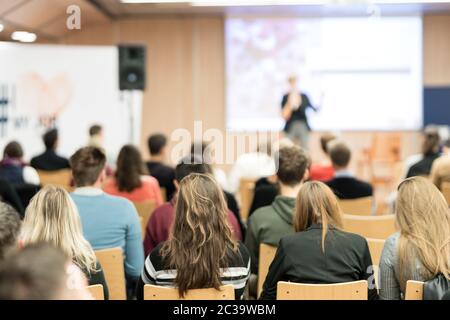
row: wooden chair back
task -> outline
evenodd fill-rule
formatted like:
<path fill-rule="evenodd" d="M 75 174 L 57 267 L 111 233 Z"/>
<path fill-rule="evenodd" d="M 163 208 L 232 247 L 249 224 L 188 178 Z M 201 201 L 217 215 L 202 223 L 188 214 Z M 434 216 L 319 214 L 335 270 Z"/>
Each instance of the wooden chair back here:
<path fill-rule="evenodd" d="M 441 188 L 443 194 L 446 200 L 448 205 L 450 206 L 450 182 L 443 182 Z"/>
<path fill-rule="evenodd" d="M 254 195 L 255 181 L 255 179 L 241 179 L 240 182 L 239 191 L 239 195 L 241 210 L 241 214 L 242 220 L 246 221 L 248 219 L 249 213 L 253 199 Z"/>
<path fill-rule="evenodd" d="M 395 223 L 395 215 L 371 216 L 362 216 L 348 215 L 344 214 L 343 218 L 344 230 L 353 233 L 355 233 L 367 238 L 380 239 L 385 240 L 391 235 L 396 232 Z"/>
<path fill-rule="evenodd" d="M 109 249 L 97 250 L 95 252 L 96 256 L 102 267 L 109 290 L 109 300 L 126 300 L 126 284 L 124 266 L 124 261 L 123 252 L 121 248 L 113 248 Z"/>
<path fill-rule="evenodd" d="M 72 174 L 70 169 L 62 169 L 64 170 L 50 171 L 38 170 L 38 174 L 40 179 L 40 182 L 42 186 L 50 185 L 54 185 L 62 187 L 68 191 L 72 191 L 73 189 L 71 186 Z"/>
<path fill-rule="evenodd" d="M 104 293 L 103 285 L 97 284 L 99 285 L 92 285 L 87 287 L 88 290 L 91 294 L 95 301 L 96 300 L 105 300 Z"/>
<path fill-rule="evenodd" d="M 261 244 L 260 247 L 259 255 L 258 278 L 257 296 L 259 297 L 261 295 L 263 286 L 269 270 L 269 268 L 275 256 L 277 249 L 278 248 L 267 244 Z"/>
<path fill-rule="evenodd" d="M 423 292 L 424 282 L 418 281 L 408 280 L 410 281 L 407 281 L 405 296 L 405 300 L 423 300 Z"/>
<path fill-rule="evenodd" d="M 197 289 L 189 290 L 186 295 L 182 298 L 179 296 L 178 289 L 174 288 L 169 288 L 151 285 L 144 285 L 144 300 L 235 300 L 235 296 L 234 287 L 231 285 L 226 285 L 221 287 L 219 291 L 213 288 L 203 289 Z"/>
<path fill-rule="evenodd" d="M 153 213 L 156 207 L 156 203 L 154 201 L 150 200 L 151 201 L 137 202 L 133 202 L 134 205 L 137 211 L 139 216 L 143 218 L 141 223 L 143 227 L 144 226 L 143 230 L 145 230 L 145 228 Z"/>
<path fill-rule="evenodd" d="M 368 300 L 368 282 L 365 280 L 351 282 L 332 284 L 303 284 L 287 282 L 278 282 L 277 289 L 277 300 Z"/>
<path fill-rule="evenodd" d="M 381 239 L 366 238 L 368 244 L 372 259 L 372 263 L 377 266 L 379 265 L 382 252 L 383 248 L 384 248 L 385 240 Z"/>
<path fill-rule="evenodd" d="M 350 199 L 343 199 L 339 200 L 339 204 L 344 214 L 356 215 L 360 215 L 367 216 L 372 215 L 373 209 L 373 204 L 374 200 L 373 197 L 362 197 L 364 198 Z"/>
<path fill-rule="evenodd" d="M 160 189 L 162 198 L 163 200 L 163 202 L 167 202 L 168 198 L 167 200 L 167 192 L 166 188 L 162 187 Z"/>

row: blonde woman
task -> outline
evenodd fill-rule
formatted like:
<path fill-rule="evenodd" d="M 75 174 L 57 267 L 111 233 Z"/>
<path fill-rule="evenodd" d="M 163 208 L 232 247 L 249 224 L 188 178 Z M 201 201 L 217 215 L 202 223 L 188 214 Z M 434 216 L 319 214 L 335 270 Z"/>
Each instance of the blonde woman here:
<path fill-rule="evenodd" d="M 47 186 L 34 196 L 26 210 L 22 230 L 21 240 L 24 245 L 44 242 L 49 243 L 62 250 L 67 256 L 71 257 L 74 263 L 86 274 L 90 285 L 100 284 L 104 286 L 105 300 L 108 296 L 108 289 L 101 266 L 97 260 L 94 252 L 88 241 L 84 238 L 78 211 L 73 201 L 67 192 L 63 188 L 54 186 Z"/>
<path fill-rule="evenodd" d="M 427 281 L 441 274 L 450 280 L 450 212 L 444 197 L 439 191 L 428 179 L 421 177 L 415 177 L 404 180 L 398 187 L 398 197 L 396 203 L 396 224 L 400 231 L 387 239 L 382 254 L 380 262 L 380 278 L 381 282 L 380 295 L 381 299 L 397 300 L 403 298 L 408 280 Z"/>
<path fill-rule="evenodd" d="M 282 238 L 279 244 L 277 252 L 264 284 L 261 299 L 272 300 L 276 298 L 277 284 L 280 280 L 301 283 L 326 284 L 365 280 L 369 281 L 369 299 L 377 299 L 377 294 L 374 284 L 373 270 L 371 257 L 367 242 L 364 238 L 358 235 L 342 231 L 341 211 L 336 197 L 329 187 L 321 182 L 307 182 L 301 187 L 297 196 L 293 222 L 296 233 Z"/>

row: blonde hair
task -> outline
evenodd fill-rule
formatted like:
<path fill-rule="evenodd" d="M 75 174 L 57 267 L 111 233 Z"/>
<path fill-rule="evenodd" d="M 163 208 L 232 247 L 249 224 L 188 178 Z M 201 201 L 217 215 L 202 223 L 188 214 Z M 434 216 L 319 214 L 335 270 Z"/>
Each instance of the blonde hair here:
<path fill-rule="evenodd" d="M 296 201 L 294 221 L 294 228 L 296 232 L 304 231 L 314 223 L 321 224 L 322 226 L 322 251 L 325 252 L 325 242 L 328 231 L 330 227 L 338 229 L 342 229 L 342 213 L 336 197 L 328 186 L 321 182 L 314 181 L 304 183 L 300 189 Z"/>
<path fill-rule="evenodd" d="M 34 196 L 26 210 L 22 231 L 22 239 L 25 244 L 44 242 L 49 243 L 60 249 L 66 254 L 83 270 L 88 273 L 97 272 L 96 268 L 97 262 L 95 254 L 91 246 L 83 235 L 81 223 L 78 211 L 75 204 L 69 195 L 63 188 L 55 186 L 46 186 Z"/>
<path fill-rule="evenodd" d="M 439 191 L 432 183 L 425 178 L 421 177 L 412 177 L 402 182 L 399 186 L 396 207 L 396 222 L 400 230 L 400 236 L 398 245 L 400 274 L 400 282 L 404 284 L 411 278 L 411 268 L 415 266 L 416 259 L 421 262 L 422 267 L 419 271 L 421 275 L 428 280 L 434 278 L 437 274 L 442 274 L 448 279 L 450 279 L 450 210 L 443 195 Z"/>

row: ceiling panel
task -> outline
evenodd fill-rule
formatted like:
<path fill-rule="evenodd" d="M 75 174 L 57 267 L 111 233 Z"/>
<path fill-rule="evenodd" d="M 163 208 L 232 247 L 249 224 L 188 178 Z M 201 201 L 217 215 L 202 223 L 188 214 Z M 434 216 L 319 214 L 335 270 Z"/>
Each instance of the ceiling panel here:
<path fill-rule="evenodd" d="M 15 8 L 23 3 L 27 2 L 29 0 L 3 0 L 1 1 L 0 2 L 0 17 L 1 17 L 10 10 Z"/>

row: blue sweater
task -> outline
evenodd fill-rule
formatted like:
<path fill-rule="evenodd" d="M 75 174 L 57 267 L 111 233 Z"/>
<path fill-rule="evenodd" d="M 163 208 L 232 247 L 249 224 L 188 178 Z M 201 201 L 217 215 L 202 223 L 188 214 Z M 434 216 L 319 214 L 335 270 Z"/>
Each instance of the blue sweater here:
<path fill-rule="evenodd" d="M 139 277 L 143 269 L 144 259 L 140 221 L 135 208 L 131 202 L 123 198 L 111 196 L 106 194 L 92 195 L 83 195 L 72 193 L 71 195 L 79 211 L 83 229 L 84 236 L 95 250 L 111 248 L 117 247 L 121 247 L 125 256 L 125 272 L 128 277 Z"/>

